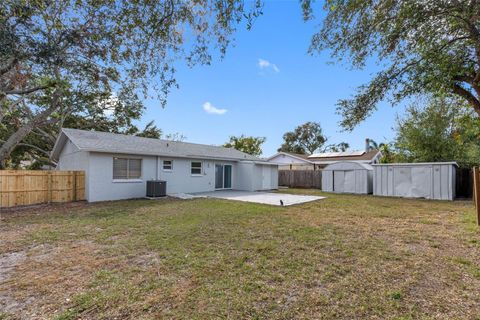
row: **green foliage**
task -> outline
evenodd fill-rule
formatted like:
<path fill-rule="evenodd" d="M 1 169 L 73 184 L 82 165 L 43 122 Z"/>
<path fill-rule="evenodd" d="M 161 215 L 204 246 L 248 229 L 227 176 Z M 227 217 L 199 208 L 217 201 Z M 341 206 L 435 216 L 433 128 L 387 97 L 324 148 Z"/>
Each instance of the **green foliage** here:
<path fill-rule="evenodd" d="M 135 133 L 136 136 L 150 138 L 160 139 L 162 135 L 162 130 L 156 126 L 153 120 L 148 123 L 147 124 L 144 129 L 140 132 Z"/>
<path fill-rule="evenodd" d="M 407 110 L 407 116 L 397 119 L 397 136 L 394 144 L 400 160 L 411 162 L 456 161 L 461 165 L 466 167 L 480 164 L 480 118 L 469 108 L 456 101 L 443 97 L 431 99 L 426 107 L 411 106 Z"/>
<path fill-rule="evenodd" d="M 349 144 L 345 142 L 342 142 L 338 144 L 332 144 L 325 146 L 328 139 L 323 133 L 320 123 L 314 122 L 308 122 L 296 127 L 294 131 L 288 132 L 283 135 L 284 142 L 278 150 L 280 152 L 286 152 L 300 154 L 312 154 L 318 150 L 323 152 L 328 151 L 338 152 L 339 151 L 345 151 L 349 148 Z"/>
<path fill-rule="evenodd" d="M 379 145 L 379 151 L 381 152 L 382 156 L 380 159 L 380 163 L 390 163 L 401 162 L 400 156 L 397 153 L 394 147 L 391 143 L 383 143 Z"/>
<path fill-rule="evenodd" d="M 222 146 L 229 148 L 233 148 L 251 155 L 260 156 L 262 153 L 261 145 L 266 141 L 266 137 L 260 137 L 246 136 L 242 135 L 238 137 L 234 136 L 231 136 L 229 141 Z"/>
<path fill-rule="evenodd" d="M 446 1 L 386 0 L 361 1 L 355 0 L 329 0 L 323 8 L 328 12 L 320 30 L 312 38 L 310 53 L 315 54 L 328 49 L 333 58 L 342 61 L 346 61 L 355 68 L 363 68 L 370 57 L 376 58 L 381 69 L 370 82 L 358 88 L 357 93 L 350 99 L 339 100 L 338 111 L 343 117 L 342 126 L 350 130 L 376 110 L 378 103 L 386 98 L 394 104 L 407 97 L 429 93 L 449 93 L 460 97 L 480 115 L 480 18 L 480 1 Z M 313 19 L 311 0 L 301 0 L 305 19 Z"/>
<path fill-rule="evenodd" d="M 344 142 L 341 142 L 341 143 L 334 145 L 330 145 L 328 148 L 329 151 L 334 152 L 342 152 L 347 151 L 349 147 L 350 147 L 348 143 Z"/>
<path fill-rule="evenodd" d="M 279 151 L 295 153 L 300 154 L 313 153 L 324 145 L 327 140 L 326 136 L 323 135 L 322 130 L 320 123 L 314 122 L 307 122 L 295 128 L 294 131 L 288 132 L 283 135 L 284 142 L 278 150 Z"/>
<path fill-rule="evenodd" d="M 14 150 L 27 140 L 32 132 L 37 135 L 55 125 L 57 134 L 61 126 L 90 127 L 104 131 L 136 131 L 131 122 L 140 118 L 144 110 L 142 99 L 148 97 L 157 99 L 163 107 L 170 89 L 176 86 L 174 62 L 182 58 L 190 66 L 210 63 L 216 50 L 223 56 L 238 25 L 245 23 L 247 28 L 260 13 L 261 3 L 256 1 L 247 5 L 241 0 L 224 1 L 220 0 L 196 1 L 194 5 L 189 1 L 178 0 L 160 1 L 111 1 L 107 0 L 45 1 L 7 0 L 0 4 L 0 122 L 4 124 L 0 149 L 0 169 Z M 151 127 L 150 135 L 156 131 Z"/>

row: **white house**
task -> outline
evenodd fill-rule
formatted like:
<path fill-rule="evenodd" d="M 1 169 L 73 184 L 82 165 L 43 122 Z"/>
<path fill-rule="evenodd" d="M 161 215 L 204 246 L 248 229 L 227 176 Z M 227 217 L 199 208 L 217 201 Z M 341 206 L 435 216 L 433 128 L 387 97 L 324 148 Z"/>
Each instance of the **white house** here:
<path fill-rule="evenodd" d="M 308 159 L 309 155 L 292 153 L 281 151 L 265 159 L 267 161 L 271 163 L 278 164 L 280 170 L 307 170 L 314 169 L 314 163 Z"/>
<path fill-rule="evenodd" d="M 356 163 L 372 165 L 380 162 L 382 155 L 380 151 L 375 149 L 369 149 L 365 150 L 355 151 L 333 152 L 319 153 L 311 155 L 307 158 L 321 168 L 323 168 L 331 164 L 342 161 L 354 162 Z"/>
<path fill-rule="evenodd" d="M 355 151 L 331 152 L 315 153 L 310 155 L 306 154 L 300 154 L 285 152 L 279 152 L 266 159 L 267 162 L 278 164 L 280 170 L 315 170 L 322 169 L 329 165 L 337 162 L 346 161 L 369 165 L 379 163 L 382 156 L 381 151 L 371 148 L 370 143 L 370 139 L 366 138 L 365 141 L 365 150 Z"/>
<path fill-rule="evenodd" d="M 52 159 L 58 162 L 57 170 L 84 170 L 86 175 L 85 190 L 87 202 L 113 200 L 146 197 L 146 180 L 167 180 L 167 194 L 202 192 L 229 189 L 250 191 L 278 189 L 278 166 L 234 149 L 215 146 L 130 136 L 119 134 L 71 129 L 62 129 L 52 152 Z"/>
<path fill-rule="evenodd" d="M 265 160 L 271 163 L 274 163 L 279 165 L 280 170 L 315 170 L 322 169 L 329 165 L 337 162 L 346 161 L 369 165 L 379 163 L 382 153 L 378 150 L 367 150 L 363 151 L 328 152 L 306 155 L 283 152 L 279 152 Z"/>

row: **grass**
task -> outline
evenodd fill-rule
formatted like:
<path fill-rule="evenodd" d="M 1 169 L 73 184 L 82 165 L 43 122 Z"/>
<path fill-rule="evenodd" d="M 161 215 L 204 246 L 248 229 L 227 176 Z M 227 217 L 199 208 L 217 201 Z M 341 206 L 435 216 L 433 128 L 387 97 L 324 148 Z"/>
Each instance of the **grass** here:
<path fill-rule="evenodd" d="M 474 211 L 471 202 L 446 202 L 329 194 L 325 200 L 291 207 L 278 207 L 211 199 L 147 201 L 142 199 L 71 207 L 62 206 L 14 215 L 4 215 L 0 225 L 0 265 L 12 251 L 26 253 L 0 281 L 0 319 L 31 318 L 66 319 L 109 319 L 113 318 L 150 319 L 339 319 L 480 319 L 480 231 L 475 225 Z M 316 190 L 287 190 L 292 193 L 323 195 Z"/>

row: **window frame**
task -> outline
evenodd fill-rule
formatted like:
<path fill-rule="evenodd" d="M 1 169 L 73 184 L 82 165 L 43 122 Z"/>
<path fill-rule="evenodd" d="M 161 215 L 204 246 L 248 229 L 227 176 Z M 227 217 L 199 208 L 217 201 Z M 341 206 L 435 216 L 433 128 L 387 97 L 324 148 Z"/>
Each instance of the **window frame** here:
<path fill-rule="evenodd" d="M 191 176 L 203 176 L 203 161 L 191 161 L 190 164 L 190 170 Z M 200 167 L 194 167 L 193 164 L 194 163 L 200 163 Z M 200 173 L 193 173 L 193 171 L 195 168 L 196 170 L 200 169 Z"/>
<path fill-rule="evenodd" d="M 172 172 L 173 170 L 173 160 L 172 160 L 164 159 L 166 160 L 162 160 L 162 171 L 168 172 Z M 165 162 L 167 162 L 165 161 L 170 162 L 170 169 L 166 169 L 165 166 Z"/>
<path fill-rule="evenodd" d="M 113 182 L 140 182 L 142 181 L 143 171 L 143 159 L 141 158 L 124 157 L 120 156 L 114 156 L 112 160 L 112 178 Z M 115 160 L 117 159 L 122 160 L 126 160 L 127 165 L 126 166 L 126 177 L 119 178 L 115 178 Z M 139 176 L 131 177 L 130 174 L 130 161 L 132 160 L 136 160 L 140 161 L 140 169 Z"/>

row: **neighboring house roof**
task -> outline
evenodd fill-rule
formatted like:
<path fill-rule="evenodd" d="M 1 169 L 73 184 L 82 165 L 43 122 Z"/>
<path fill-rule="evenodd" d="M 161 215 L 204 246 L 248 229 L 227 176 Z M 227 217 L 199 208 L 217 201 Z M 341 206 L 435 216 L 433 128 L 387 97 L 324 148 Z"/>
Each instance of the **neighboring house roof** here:
<path fill-rule="evenodd" d="M 217 146 L 174 141 L 139 137 L 120 134 L 64 128 L 61 133 L 52 151 L 51 157 L 56 160 L 60 155 L 62 149 L 68 139 L 79 149 L 83 151 L 123 154 L 147 155 L 171 157 L 226 160 L 239 161 L 245 160 L 266 163 L 259 158 L 234 149 Z"/>
<path fill-rule="evenodd" d="M 267 161 L 273 162 L 274 159 L 279 156 L 283 155 L 289 157 L 293 159 L 298 160 L 298 163 L 313 163 L 308 159 L 309 155 L 305 154 L 298 154 L 294 153 L 286 152 L 281 151 L 265 159 Z"/>
<path fill-rule="evenodd" d="M 285 152 L 280 152 L 266 159 L 267 161 L 274 162 L 274 159 L 280 155 L 284 155 L 299 160 L 298 164 L 299 163 L 324 164 L 329 164 L 340 161 L 351 161 L 363 163 L 369 163 L 373 162 L 376 158 L 381 156 L 380 151 L 376 150 L 370 150 L 369 152 L 361 151 L 332 152 L 323 153 L 319 153 L 311 155 L 297 154 Z"/>
<path fill-rule="evenodd" d="M 308 154 L 300 154 L 288 152 L 280 152 L 291 156 L 292 156 L 301 158 L 307 160 L 310 155 Z"/>
<path fill-rule="evenodd" d="M 352 161 L 363 162 L 367 163 L 372 161 L 376 158 L 380 156 L 381 154 L 379 150 L 371 150 L 367 152 L 363 151 L 354 152 L 334 153 L 315 154 L 307 158 L 314 163 L 330 163 L 340 161 Z"/>

